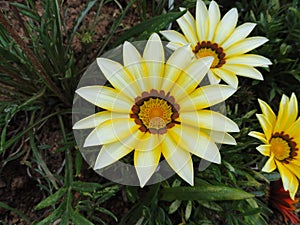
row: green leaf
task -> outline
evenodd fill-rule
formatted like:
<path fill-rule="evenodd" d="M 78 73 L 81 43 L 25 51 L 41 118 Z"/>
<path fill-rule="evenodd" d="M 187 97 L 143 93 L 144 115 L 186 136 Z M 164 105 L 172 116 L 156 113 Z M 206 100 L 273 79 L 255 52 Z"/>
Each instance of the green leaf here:
<path fill-rule="evenodd" d="M 189 220 L 190 217 L 192 212 L 192 201 L 188 201 L 185 211 L 185 220 Z"/>
<path fill-rule="evenodd" d="M 202 200 L 198 200 L 198 203 L 204 207 L 215 211 L 219 212 L 223 211 L 223 208 L 218 204 L 214 202 L 210 201 Z"/>
<path fill-rule="evenodd" d="M 97 183 L 89 182 L 73 181 L 75 182 L 72 182 L 72 189 L 79 192 L 95 192 L 96 190 L 101 188 L 102 187 L 101 184 Z"/>
<path fill-rule="evenodd" d="M 125 41 L 128 40 L 133 37 L 138 36 L 137 40 L 141 40 L 146 39 L 153 33 L 165 29 L 166 26 L 180 17 L 186 13 L 186 11 L 181 11 L 183 12 L 169 12 L 165 14 L 158 16 L 152 18 L 133 27 L 127 31 L 119 38 L 115 42 L 112 47 L 115 47 L 121 44 Z"/>
<path fill-rule="evenodd" d="M 176 200 L 173 202 L 172 203 L 169 207 L 168 213 L 171 214 L 175 212 L 180 206 L 182 201 L 180 200 Z"/>
<path fill-rule="evenodd" d="M 80 174 L 82 165 L 83 159 L 79 150 L 77 148 L 76 150 L 75 165 L 75 171 L 76 171 L 75 175 L 76 177 Z"/>
<path fill-rule="evenodd" d="M 47 207 L 50 206 L 54 205 L 66 192 L 66 189 L 65 188 L 61 188 L 53 194 L 49 196 L 45 199 L 40 202 L 35 208 L 35 210 L 39 210 Z"/>
<path fill-rule="evenodd" d="M 94 225 L 93 223 L 84 217 L 80 214 L 74 211 L 73 211 L 72 215 L 72 219 L 71 217 L 73 223 L 76 225 Z"/>
<path fill-rule="evenodd" d="M 234 200 L 238 200 L 255 197 L 254 196 L 254 195 L 246 192 L 240 189 L 217 185 L 200 185 L 202 186 L 186 187 L 182 187 L 166 188 L 162 189 L 161 194 L 161 200 L 169 201 L 178 200 L 204 200 L 213 201 Z"/>
<path fill-rule="evenodd" d="M 55 221 L 57 219 L 64 213 L 65 203 L 64 201 L 57 209 L 52 212 L 49 216 L 45 218 L 41 221 L 36 224 L 37 225 L 48 225 Z"/>

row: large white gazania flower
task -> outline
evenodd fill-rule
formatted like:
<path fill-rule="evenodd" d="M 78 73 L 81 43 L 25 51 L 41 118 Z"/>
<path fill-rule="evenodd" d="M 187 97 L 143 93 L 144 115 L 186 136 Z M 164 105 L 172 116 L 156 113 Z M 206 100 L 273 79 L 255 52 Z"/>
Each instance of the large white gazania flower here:
<path fill-rule="evenodd" d="M 260 80 L 264 80 L 261 74 L 254 66 L 266 67 L 271 64 L 270 60 L 262 56 L 254 54 L 244 54 L 260 46 L 269 40 L 263 37 L 252 37 L 246 38 L 256 25 L 253 23 L 245 23 L 237 27 L 238 13 L 236 7 L 227 12 L 221 20 L 220 17 L 220 12 L 218 4 L 214 1 L 211 1 L 208 9 L 203 1 L 198 0 L 196 6 L 196 19 L 188 12 L 180 18 L 177 21 L 184 35 L 176 31 L 172 30 L 161 31 L 161 34 L 165 36 L 170 42 L 168 46 L 174 50 L 188 43 L 191 44 L 191 48 L 196 58 L 200 58 L 208 56 L 212 56 L 214 60 L 208 73 L 209 78 L 211 83 L 218 83 L 221 79 L 230 85 L 236 88 L 238 85 L 238 80 L 236 75 L 238 75 Z"/>
<path fill-rule="evenodd" d="M 88 101 L 105 110 L 80 120 L 74 125 L 73 129 L 80 129 L 95 128 L 85 140 L 84 147 L 102 145 L 93 169 L 98 169 L 108 166 L 134 150 L 134 164 L 141 186 L 145 185 L 155 171 L 160 160 L 162 154 L 172 169 L 193 186 L 193 166 L 191 154 L 215 163 L 220 163 L 220 153 L 215 143 L 235 144 L 235 140 L 226 132 L 235 132 L 239 130 L 235 123 L 220 113 L 211 111 L 209 107 L 223 101 L 233 94 L 236 90 L 226 85 L 209 85 L 201 87 L 197 87 L 209 69 L 213 60 L 211 56 L 193 62 L 189 46 L 178 48 L 169 58 L 166 63 L 162 42 L 157 34 L 153 34 L 147 42 L 142 56 L 131 43 L 125 42 L 123 46 L 123 64 L 104 58 L 98 58 L 97 63 L 103 73 L 112 86 L 88 86 L 77 89 L 76 93 Z"/>

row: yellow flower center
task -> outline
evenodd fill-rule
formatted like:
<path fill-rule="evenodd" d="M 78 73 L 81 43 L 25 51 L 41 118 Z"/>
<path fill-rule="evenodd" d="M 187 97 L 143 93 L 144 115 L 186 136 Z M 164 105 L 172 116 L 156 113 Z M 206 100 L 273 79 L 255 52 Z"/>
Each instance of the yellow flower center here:
<path fill-rule="evenodd" d="M 212 56 L 214 59 L 213 64 L 212 62 L 211 68 L 218 68 L 225 64 L 225 54 L 222 47 L 219 47 L 217 43 L 212 43 L 209 41 L 202 41 L 201 43 L 197 43 L 193 51 L 195 54 L 197 58 L 201 58 L 209 56 Z"/>
<path fill-rule="evenodd" d="M 274 154 L 276 159 L 280 161 L 284 160 L 288 158 L 290 153 L 290 148 L 287 141 L 283 140 L 283 139 L 279 137 L 277 138 L 272 138 L 271 143 L 271 150 Z"/>
<path fill-rule="evenodd" d="M 293 140 L 293 138 L 283 132 L 280 133 L 276 132 L 276 133 L 272 135 L 272 137 L 270 141 L 271 148 L 271 152 L 275 155 L 275 158 L 279 161 L 281 161 L 287 163 L 294 158 L 297 154 L 298 148 L 295 147 L 297 146 L 296 144 Z"/>
<path fill-rule="evenodd" d="M 167 129 L 172 128 L 175 124 L 179 124 L 181 122 L 175 121 L 179 116 L 179 105 L 175 104 L 175 100 L 173 96 L 169 96 L 169 94 L 165 95 L 164 91 L 157 92 L 159 91 L 153 89 L 149 92 L 143 92 L 141 96 L 137 97 L 135 100 L 135 105 L 132 106 L 132 112 L 130 115 L 131 118 L 134 118 L 136 124 L 140 125 L 140 131 L 145 132 L 149 132 L 153 134 L 162 134 L 166 133 Z"/>

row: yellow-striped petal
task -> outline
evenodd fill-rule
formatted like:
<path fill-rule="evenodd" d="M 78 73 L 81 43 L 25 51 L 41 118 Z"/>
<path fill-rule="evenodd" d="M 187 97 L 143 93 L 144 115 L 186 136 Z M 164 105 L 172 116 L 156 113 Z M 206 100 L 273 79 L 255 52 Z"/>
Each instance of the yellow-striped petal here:
<path fill-rule="evenodd" d="M 197 42 L 198 42 L 197 37 L 195 31 L 195 22 L 191 23 L 190 19 L 185 19 L 192 17 L 190 13 L 188 11 L 185 15 L 187 16 L 183 16 L 176 20 L 181 29 L 189 43 L 190 43 L 194 46 L 196 46 Z"/>
<path fill-rule="evenodd" d="M 276 166 L 274 158 L 274 154 L 271 154 L 271 156 L 266 163 L 262 169 L 263 172 L 267 172 L 269 173 L 275 170 L 276 168 Z"/>
<path fill-rule="evenodd" d="M 143 187 L 151 177 L 155 171 L 158 165 L 160 158 L 161 154 L 161 150 L 159 145 L 158 147 L 150 151 L 139 151 L 135 150 L 134 155 L 134 165 L 136 169 L 138 177 L 140 182 L 140 186 Z"/>
<path fill-rule="evenodd" d="M 161 147 L 162 153 L 164 157 L 172 169 L 183 179 L 191 185 L 195 184 L 194 183 L 194 176 L 192 159 L 190 153 L 182 149 L 173 141 L 169 135 L 166 135 L 163 142 L 162 143 Z"/>
<path fill-rule="evenodd" d="M 165 31 L 160 31 L 160 32 L 165 38 L 174 43 L 180 44 L 181 45 L 185 45 L 189 44 L 189 43 L 185 37 L 185 36 L 178 32 L 173 30 L 163 30 Z"/>
<path fill-rule="evenodd" d="M 273 127 L 276 121 L 276 116 L 272 109 L 271 108 L 265 101 L 258 99 L 259 104 L 263 114 L 264 114 L 266 119 L 268 120 L 269 124 L 273 125 Z"/>
<path fill-rule="evenodd" d="M 261 145 L 256 148 L 262 155 L 266 156 L 270 156 L 271 152 L 271 145 Z"/>
<path fill-rule="evenodd" d="M 224 144 L 232 145 L 236 145 L 236 142 L 234 138 L 229 134 L 225 132 L 217 131 L 206 129 L 201 129 L 201 132 L 205 133 L 207 135 L 214 141 L 217 143 Z"/>
<path fill-rule="evenodd" d="M 229 85 L 234 88 L 236 89 L 238 86 L 238 81 L 237 77 L 234 72 L 227 70 L 222 67 L 220 68 L 213 68 L 211 69 L 213 72 L 214 73 L 223 80 Z"/>
<path fill-rule="evenodd" d="M 226 49 L 225 50 L 226 55 L 228 58 L 236 55 L 240 55 L 248 52 L 260 46 L 268 41 L 268 39 L 264 37 L 250 37 L 238 42 Z"/>
<path fill-rule="evenodd" d="M 227 12 L 218 24 L 216 28 L 215 36 L 213 42 L 217 43 L 221 45 L 232 33 L 234 30 L 236 26 L 238 17 L 238 13 L 236 8 L 233 8 Z"/>
<path fill-rule="evenodd" d="M 179 77 L 177 81 L 176 79 L 176 84 L 171 91 L 178 102 L 183 97 L 195 90 L 196 86 L 197 87 L 204 77 L 209 69 L 213 61 L 213 57 L 206 57 L 194 61 L 186 68 L 182 72 Z"/>
<path fill-rule="evenodd" d="M 255 66 L 262 67 L 267 67 L 267 66 L 272 64 L 272 62 L 267 58 L 259 55 L 253 54 L 244 54 L 242 55 L 234 56 L 226 59 L 226 64 L 235 64 L 239 65 L 239 64 L 251 66 L 257 67 Z"/>
<path fill-rule="evenodd" d="M 110 143 L 102 146 L 102 147 L 97 157 L 93 168 L 95 169 L 93 170 L 101 169 L 112 164 L 131 152 L 134 149 L 130 148 L 129 148 L 121 142 L 117 141 L 116 142 Z"/>
<path fill-rule="evenodd" d="M 284 165 L 288 168 L 288 169 L 300 179 L 300 166 L 297 165 L 292 162 L 294 161 L 292 161 Z"/>
<path fill-rule="evenodd" d="M 291 137 L 295 137 L 295 139 L 300 139 L 300 117 L 287 129 L 286 133 L 290 135 Z"/>
<path fill-rule="evenodd" d="M 130 118 L 112 118 L 114 119 L 107 120 L 93 130 L 88 136 L 85 141 L 84 146 L 85 147 L 105 144 L 117 141 L 122 141 L 123 139 L 136 132 L 141 132 L 139 131 L 138 130 L 139 126 Z"/>
<path fill-rule="evenodd" d="M 295 121 L 298 115 L 298 104 L 297 99 L 294 93 L 292 93 L 289 103 L 287 119 L 285 125 L 285 130 L 289 128 Z"/>
<path fill-rule="evenodd" d="M 265 115 L 261 114 L 256 114 L 256 116 L 263 130 L 266 137 L 266 140 L 270 140 L 271 137 L 273 132 L 273 125 L 271 124 L 270 123 L 268 119 Z"/>
<path fill-rule="evenodd" d="M 195 91 L 190 94 L 188 98 L 183 99 L 179 102 L 178 102 L 181 108 L 181 111 L 184 112 L 192 111 L 206 108 L 224 101 L 233 94 L 236 90 L 236 89 L 226 85 L 208 85 L 196 89 Z"/>
<path fill-rule="evenodd" d="M 209 7 L 208 12 L 209 22 L 208 35 L 207 40 L 213 40 L 215 33 L 216 28 L 218 23 L 219 23 L 221 15 L 220 14 L 219 6 L 218 5 L 215 1 L 211 1 Z"/>
<path fill-rule="evenodd" d="M 136 82 L 137 82 L 140 92 L 147 90 L 147 88 L 146 84 L 142 81 L 140 80 L 148 76 L 147 71 L 143 66 L 143 60 L 140 54 L 134 46 L 130 43 L 126 41 L 123 45 L 123 60 L 125 68 L 126 71 L 131 74 L 131 75 Z"/>
<path fill-rule="evenodd" d="M 114 88 L 128 96 L 132 98 L 135 98 L 139 92 L 133 79 L 130 74 L 129 74 L 124 70 L 123 66 L 119 63 L 106 58 L 97 58 L 97 63 L 103 73 L 108 81 L 111 83 Z"/>
<path fill-rule="evenodd" d="M 296 192 L 297 192 L 299 183 L 295 175 L 281 163 L 278 163 L 278 169 L 282 179 L 283 186 L 286 191 L 289 191 L 290 197 L 294 200 Z"/>
<path fill-rule="evenodd" d="M 281 102 L 280 100 L 279 110 L 277 118 L 277 121 L 274 130 L 274 132 L 280 132 L 285 130 L 285 126 L 288 118 L 289 106 L 289 100 L 287 96 L 286 95 L 282 95 Z"/>
<path fill-rule="evenodd" d="M 167 92 L 173 87 L 176 81 L 183 70 L 192 62 L 193 54 L 191 50 L 189 45 L 187 45 L 177 49 L 169 58 L 166 63 L 165 67 L 165 71 L 162 85 L 159 89 L 164 90 Z"/>
<path fill-rule="evenodd" d="M 251 131 L 248 135 L 252 137 L 256 138 L 263 142 L 263 143 L 268 144 L 268 142 L 265 136 L 265 134 L 259 132 L 253 131 Z"/>
<path fill-rule="evenodd" d="M 149 85 L 151 88 L 158 89 L 161 85 L 161 78 L 163 77 L 164 73 L 164 66 L 165 58 L 163 46 L 159 36 L 155 33 L 150 36 L 149 40 L 148 40 L 143 53 L 143 56 L 148 73 L 149 79 Z"/>
<path fill-rule="evenodd" d="M 213 74 L 212 69 L 210 69 L 207 74 L 208 75 L 209 83 L 212 84 L 216 84 L 220 83 L 221 80 L 220 77 L 218 77 L 214 72 Z"/>
<path fill-rule="evenodd" d="M 198 0 L 196 4 L 196 30 L 198 38 L 198 40 L 200 43 L 205 40 L 207 39 L 208 29 L 209 25 L 209 21 L 208 12 L 205 3 L 202 1 Z"/>
<path fill-rule="evenodd" d="M 183 149 L 195 155 L 211 162 L 217 163 L 221 163 L 221 157 L 219 151 L 219 150 L 216 145 L 211 138 L 204 133 L 200 131 L 196 128 L 184 125 L 180 126 L 176 126 L 169 130 L 168 132 L 171 136 L 173 140 L 176 140 L 177 144 Z"/>
<path fill-rule="evenodd" d="M 238 64 L 239 65 L 229 64 L 225 64 L 221 67 L 236 74 L 240 76 L 242 76 L 250 78 L 259 80 L 263 80 L 263 76 L 262 75 L 258 70 L 251 66 Z"/>
<path fill-rule="evenodd" d="M 129 113 L 131 110 L 131 108 L 134 103 L 134 99 L 131 99 L 126 96 L 121 92 L 109 87 L 103 86 L 85 86 L 87 87 L 83 87 L 76 90 L 76 93 L 86 100 L 95 105 L 104 109 L 106 109 L 112 111 L 124 113 Z"/>
<path fill-rule="evenodd" d="M 182 112 L 180 115 L 180 120 L 182 124 L 186 124 L 194 127 L 203 128 L 209 129 L 217 131 L 230 132 L 239 132 L 239 129 L 236 123 L 235 123 L 231 120 L 225 116 L 217 112 L 209 110 L 199 110 L 201 111 L 187 112 Z"/>
<path fill-rule="evenodd" d="M 226 51 L 229 47 L 238 42 L 246 38 L 254 28 L 257 25 L 253 23 L 245 23 L 235 28 L 235 29 L 231 35 L 228 38 L 222 45 L 222 46 L 226 53 L 227 53 Z"/>
<path fill-rule="evenodd" d="M 85 129 L 92 128 L 96 127 L 105 121 L 114 118 L 129 118 L 129 114 L 125 113 L 118 113 L 107 111 L 101 111 L 103 112 L 99 112 L 84 118 L 78 121 L 73 125 L 73 129 Z"/>

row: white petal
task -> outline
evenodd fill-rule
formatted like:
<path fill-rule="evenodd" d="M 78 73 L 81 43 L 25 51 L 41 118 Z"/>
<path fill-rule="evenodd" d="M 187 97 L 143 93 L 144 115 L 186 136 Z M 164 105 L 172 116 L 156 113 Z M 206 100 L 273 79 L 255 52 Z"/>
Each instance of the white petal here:
<path fill-rule="evenodd" d="M 212 69 L 210 69 L 207 74 L 208 75 L 209 83 L 212 84 L 219 84 L 221 80 L 216 74 L 212 72 Z"/>
<path fill-rule="evenodd" d="M 183 179 L 191 185 L 195 184 L 194 183 L 193 179 L 194 179 L 193 169 L 193 165 L 190 153 L 182 149 L 173 141 L 169 135 L 166 135 L 163 142 L 162 143 L 162 153 L 164 157 L 172 169 Z"/>
<path fill-rule="evenodd" d="M 208 32 L 209 20 L 208 22 L 209 17 L 208 16 L 208 12 L 205 3 L 202 1 L 198 0 L 196 4 L 196 28 L 199 42 L 206 40 Z"/>
<path fill-rule="evenodd" d="M 120 91 L 125 94 L 133 98 L 137 97 L 138 91 L 138 90 L 133 79 L 130 74 L 129 74 L 125 71 L 123 66 L 119 63 L 106 58 L 97 58 L 97 63 L 103 73 L 108 81 L 112 84 L 112 86 Z"/>
<path fill-rule="evenodd" d="M 144 78 L 148 76 L 147 71 L 147 70 L 143 68 L 143 60 L 140 54 L 134 46 L 130 43 L 126 41 L 123 45 L 123 59 L 125 68 L 127 71 L 133 78 L 138 84 L 139 90 L 141 92 L 147 90 L 147 86 L 146 85 L 142 80 Z"/>
<path fill-rule="evenodd" d="M 262 75 L 258 70 L 251 66 L 243 65 L 236 65 L 230 64 L 226 64 L 221 67 L 236 74 L 240 76 L 242 76 L 250 78 L 259 80 L 263 80 L 263 76 Z"/>
<path fill-rule="evenodd" d="M 165 73 L 162 85 L 160 88 L 162 90 L 166 90 L 164 91 L 168 92 L 174 84 L 178 78 L 181 72 L 192 62 L 193 54 L 189 45 L 185 45 L 185 46 L 178 48 L 169 58 L 166 63 L 165 68 Z"/>
<path fill-rule="evenodd" d="M 213 40 L 215 33 L 218 22 L 219 23 L 221 15 L 220 14 L 219 6 L 218 5 L 215 1 L 211 1 L 209 7 L 208 12 L 209 22 L 208 35 L 207 40 Z"/>
<path fill-rule="evenodd" d="M 144 50 L 143 57 L 144 58 L 146 67 L 147 67 L 149 79 L 149 86 L 152 88 L 157 89 L 159 88 L 161 79 L 157 79 L 162 77 L 164 72 L 164 61 L 165 63 L 164 49 L 161 41 L 159 37 L 155 32 L 154 34 L 152 34 L 148 40 Z"/>
<path fill-rule="evenodd" d="M 223 68 L 213 68 L 212 71 L 224 81 L 232 87 L 236 89 L 238 86 L 238 80 L 236 74 L 231 71 L 227 70 L 222 67 Z"/>
<path fill-rule="evenodd" d="M 105 121 L 114 118 L 129 118 L 129 114 L 122 113 L 118 113 L 107 111 L 102 111 L 84 118 L 78 121 L 73 125 L 73 129 L 85 129 L 92 128 L 96 127 Z"/>
<path fill-rule="evenodd" d="M 217 112 L 209 110 L 199 110 L 201 111 L 187 112 L 182 112 L 180 115 L 180 120 L 182 124 L 187 124 L 194 127 L 199 127 L 213 130 L 217 131 L 230 132 L 239 132 L 239 129 L 236 123 L 231 120 L 225 116 Z"/>
<path fill-rule="evenodd" d="M 110 143 L 102 146 L 102 147 L 96 159 L 95 164 L 93 168 L 95 170 L 100 169 L 112 164 L 131 152 L 134 149 L 126 147 L 122 142 L 117 141 L 117 142 Z"/>
<path fill-rule="evenodd" d="M 234 138 L 230 135 L 228 133 L 217 131 L 205 129 L 201 129 L 201 131 L 208 135 L 211 139 L 217 143 L 224 144 L 232 145 L 236 145 L 236 142 Z"/>
<path fill-rule="evenodd" d="M 118 141 L 103 145 L 97 157 L 94 167 L 94 169 L 100 169 L 105 167 L 115 162 L 124 156 L 128 154 L 138 145 L 138 141 L 141 137 L 143 132 L 137 131 L 130 135 L 126 138 L 125 137 L 122 141 Z"/>
<path fill-rule="evenodd" d="M 259 55 L 251 54 L 246 54 L 242 55 L 236 56 L 229 58 L 226 59 L 226 64 L 239 64 L 251 66 L 257 67 L 255 66 L 263 67 L 267 67 L 267 66 L 272 64 L 272 62 L 267 58 Z"/>
<path fill-rule="evenodd" d="M 185 15 L 176 20 L 183 33 L 184 33 L 185 37 L 188 41 L 190 43 L 195 47 L 198 41 L 196 34 L 195 23 L 194 19 L 191 19 L 192 16 L 191 15 L 188 11 Z M 188 18 L 190 19 L 185 19 Z"/>
<path fill-rule="evenodd" d="M 257 25 L 253 23 L 244 23 L 236 28 L 233 32 L 228 38 L 222 45 L 223 49 L 225 50 L 229 48 L 232 45 L 246 38 L 254 28 Z"/>
<path fill-rule="evenodd" d="M 138 130 L 139 126 L 135 123 L 133 119 L 129 118 L 113 118 L 115 119 L 108 120 L 104 122 L 94 129 L 88 136 L 85 141 L 84 146 L 85 147 L 105 144 L 117 141 L 121 141 L 125 138 L 134 133 Z"/>
<path fill-rule="evenodd" d="M 124 113 L 129 113 L 131 110 L 131 108 L 134 103 L 134 99 L 130 99 L 121 92 L 109 87 L 103 86 L 86 86 L 76 90 L 76 93 L 91 103 L 99 107 L 112 111 Z"/>
<path fill-rule="evenodd" d="M 178 102 L 180 106 L 182 112 L 194 111 L 199 109 L 203 109 L 214 105 L 224 101 L 234 93 L 237 90 L 227 85 L 208 85 L 196 89 L 195 91 L 190 94 L 188 98 L 181 100 L 181 102 Z"/>
<path fill-rule="evenodd" d="M 226 53 L 226 57 L 231 57 L 236 55 L 240 55 L 248 52 L 262 45 L 268 41 L 268 39 L 264 37 L 249 37 L 251 38 L 247 38 L 239 42 L 238 42 L 223 51 Z"/>
<path fill-rule="evenodd" d="M 200 131 L 196 128 L 184 125 L 180 125 L 182 126 L 176 126 L 169 130 L 168 132 L 181 148 L 195 155 L 211 162 L 217 163 L 221 163 L 221 157 L 219 151 L 219 150 L 214 142 L 204 133 Z"/>
<path fill-rule="evenodd" d="M 134 155 L 134 165 L 136 169 L 138 177 L 140 182 L 140 186 L 143 187 L 151 177 L 155 171 L 158 165 L 160 158 L 161 154 L 161 150 L 159 146 L 158 148 L 155 148 L 151 151 L 139 151 L 135 150 Z"/>
<path fill-rule="evenodd" d="M 220 45 L 231 35 L 235 28 L 237 23 L 238 17 L 238 13 L 236 8 L 233 8 L 224 15 L 224 16 L 218 24 L 216 30 L 215 36 L 213 41 L 216 43 L 218 43 Z"/>
<path fill-rule="evenodd" d="M 183 35 L 180 33 L 176 31 L 172 30 L 163 30 L 165 31 L 160 31 L 161 34 L 167 39 L 171 42 L 176 43 L 181 45 L 185 45 L 189 43 L 188 42 L 184 35 Z"/>
<path fill-rule="evenodd" d="M 174 93 L 174 97 L 175 97 L 177 101 L 179 101 L 181 97 L 185 96 L 195 90 L 196 86 L 197 87 L 204 77 L 209 69 L 213 61 L 213 57 L 206 57 L 194 61 L 183 71 L 176 82 L 176 84 L 173 88 L 171 92 Z"/>

